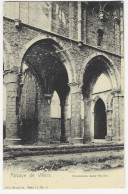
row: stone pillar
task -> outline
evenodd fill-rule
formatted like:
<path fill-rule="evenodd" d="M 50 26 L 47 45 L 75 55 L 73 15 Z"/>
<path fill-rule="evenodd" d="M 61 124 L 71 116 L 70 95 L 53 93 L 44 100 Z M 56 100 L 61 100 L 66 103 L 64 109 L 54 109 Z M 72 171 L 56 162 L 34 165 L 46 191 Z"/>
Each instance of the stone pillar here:
<path fill-rule="evenodd" d="M 61 133 L 60 142 L 62 143 L 66 143 L 67 142 L 66 135 L 66 130 L 65 132 L 66 128 L 65 126 L 66 124 L 66 120 L 65 115 L 66 117 L 65 112 L 66 111 L 65 108 L 66 110 L 65 103 L 63 100 L 60 105 L 61 107 Z"/>
<path fill-rule="evenodd" d="M 52 94 L 44 94 L 44 98 L 40 101 L 38 107 L 39 105 L 39 111 L 38 115 L 39 113 L 38 117 L 39 121 L 38 126 L 38 144 L 49 143 L 50 143 L 51 139 L 51 121 L 50 112 L 51 104 Z"/>
<path fill-rule="evenodd" d="M 107 123 L 107 136 L 106 134 L 105 139 L 108 141 L 112 141 L 113 132 L 112 119 L 112 106 L 111 109 L 107 109 L 106 112 L 107 121 L 106 119 Z"/>
<path fill-rule="evenodd" d="M 123 2 L 121 3 L 120 12 L 120 37 L 121 51 L 120 55 L 121 53 L 121 89 L 123 96 L 124 94 L 124 23 L 123 8 Z"/>
<path fill-rule="evenodd" d="M 12 145 L 19 144 L 21 143 L 21 139 L 19 137 L 19 94 L 20 90 L 19 83 L 19 76 L 16 72 L 10 71 L 6 71 L 4 75 L 4 82 L 6 86 L 6 98 L 7 96 L 6 103 L 6 137 L 4 143 L 6 145 Z"/>
<path fill-rule="evenodd" d="M 87 12 L 88 2 L 84 2 L 84 8 L 82 18 L 83 16 L 83 27 L 82 25 L 83 37 L 82 38 L 85 44 L 87 43 Z"/>
<path fill-rule="evenodd" d="M 70 83 L 69 86 L 70 86 L 71 100 L 71 138 L 70 142 L 73 143 L 83 143 L 83 138 L 81 136 L 81 87 L 76 83 Z"/>
<path fill-rule="evenodd" d="M 115 50 L 116 54 L 120 54 L 120 25 L 119 27 L 120 21 L 117 17 L 117 16 L 114 17 L 115 27 Z"/>
<path fill-rule="evenodd" d="M 89 98 L 85 98 L 84 101 L 84 109 L 85 113 L 84 118 L 84 137 L 83 141 L 84 143 L 88 143 L 91 142 L 91 99 Z"/>
<path fill-rule="evenodd" d="M 120 32 L 121 48 L 121 87 L 120 102 L 120 111 L 119 109 L 120 113 L 120 132 L 121 140 L 124 140 L 124 79 L 125 81 L 124 77 L 125 73 L 124 75 L 124 13 L 123 15 L 124 11 L 123 13 L 124 2 L 121 2 L 120 11 Z"/>
<path fill-rule="evenodd" d="M 73 6 L 72 2 L 69 2 L 69 38 L 71 38 L 72 40 L 73 36 Z"/>
<path fill-rule="evenodd" d="M 68 101 L 66 101 L 64 110 L 65 112 L 65 133 L 67 134 L 65 134 L 67 138 L 70 137 L 70 131 L 69 120 L 68 116 L 69 112 L 68 114 L 69 108 L 69 106 Z"/>
<path fill-rule="evenodd" d="M 78 46 L 81 46 L 82 42 L 82 7 L 80 6 L 82 6 L 80 1 L 77 2 L 78 6 L 78 44 L 79 42 Z"/>
<path fill-rule="evenodd" d="M 114 91 L 113 104 L 113 138 L 111 138 L 115 141 L 119 141 L 123 140 L 123 135 L 124 127 L 122 126 L 123 124 L 122 114 L 124 117 L 124 108 L 122 106 L 122 96 L 121 96 L 119 91 L 115 92 Z"/>
<path fill-rule="evenodd" d="M 125 112 L 124 107 L 124 97 L 121 93 L 119 97 L 119 106 L 120 120 L 120 141 L 124 141 L 124 110 Z"/>

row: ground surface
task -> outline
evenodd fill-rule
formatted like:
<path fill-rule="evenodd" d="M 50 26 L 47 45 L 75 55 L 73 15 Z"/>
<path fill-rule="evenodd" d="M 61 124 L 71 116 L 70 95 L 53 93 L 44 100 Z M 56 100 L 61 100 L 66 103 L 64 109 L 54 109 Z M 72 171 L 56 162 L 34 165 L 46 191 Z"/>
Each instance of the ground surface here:
<path fill-rule="evenodd" d="M 60 170 L 67 171 L 80 169 L 84 171 L 92 170 L 107 169 L 112 168 L 123 167 L 124 163 L 123 156 L 123 151 L 121 150 L 119 151 L 105 151 L 95 152 L 83 153 L 65 154 L 45 155 L 35 156 L 31 156 L 17 157 L 14 159 L 5 160 L 4 163 L 4 169 L 12 170 L 15 169 L 15 171 L 23 170 L 24 171 L 40 171 L 38 170 L 47 171 L 55 171 Z"/>
<path fill-rule="evenodd" d="M 78 153 L 60 154 L 44 155 L 26 156 L 4 159 L 4 174 L 3 179 L 4 185 L 4 189 L 27 189 L 31 190 L 36 189 L 69 189 L 102 188 L 124 188 L 124 167 L 123 150 L 114 150 L 110 151 L 102 151 L 94 152 Z"/>

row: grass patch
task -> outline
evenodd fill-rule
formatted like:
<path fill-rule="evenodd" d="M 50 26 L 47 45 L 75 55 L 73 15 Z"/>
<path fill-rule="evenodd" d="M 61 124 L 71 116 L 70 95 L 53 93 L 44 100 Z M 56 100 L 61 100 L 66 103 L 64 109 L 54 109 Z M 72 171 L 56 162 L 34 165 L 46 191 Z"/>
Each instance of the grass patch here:
<path fill-rule="evenodd" d="M 91 159 L 87 158 L 80 160 L 81 159 L 77 160 L 51 160 L 46 163 L 43 164 L 38 166 L 38 167 L 30 169 L 33 171 L 38 171 L 40 170 L 49 171 L 53 170 L 56 171 L 64 167 L 73 166 L 77 166 L 79 164 L 85 165 L 89 165 L 91 168 L 91 165 L 94 166 L 98 164 L 101 165 L 101 168 L 104 169 L 112 168 L 113 164 L 115 163 L 114 167 L 115 166 L 122 167 L 123 165 L 123 156 L 115 156 L 103 157 L 101 158 L 93 156 Z M 116 163 L 117 161 L 117 165 Z"/>

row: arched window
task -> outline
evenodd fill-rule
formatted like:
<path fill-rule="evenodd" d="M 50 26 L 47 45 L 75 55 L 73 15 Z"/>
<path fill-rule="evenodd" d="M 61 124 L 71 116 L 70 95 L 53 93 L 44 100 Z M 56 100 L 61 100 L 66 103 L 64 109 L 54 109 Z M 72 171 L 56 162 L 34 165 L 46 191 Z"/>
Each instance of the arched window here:
<path fill-rule="evenodd" d="M 100 47 L 102 42 L 104 31 L 102 29 L 98 29 L 97 31 L 98 35 L 98 39 L 97 46 L 99 46 Z"/>

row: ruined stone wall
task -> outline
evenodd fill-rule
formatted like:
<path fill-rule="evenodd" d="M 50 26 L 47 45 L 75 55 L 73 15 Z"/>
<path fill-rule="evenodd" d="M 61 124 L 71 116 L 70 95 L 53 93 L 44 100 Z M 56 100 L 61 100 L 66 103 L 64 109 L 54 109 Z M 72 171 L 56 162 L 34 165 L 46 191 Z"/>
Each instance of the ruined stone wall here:
<path fill-rule="evenodd" d="M 61 46 L 61 50 L 65 50 L 68 54 L 68 58 L 61 61 L 69 61 L 68 67 L 71 71 L 72 82 L 81 87 L 83 83 L 83 78 L 84 70 L 87 64 L 93 57 L 102 55 L 112 62 L 112 67 L 116 68 L 118 72 L 117 80 L 121 79 L 120 78 L 121 56 L 116 54 L 120 54 L 120 40 L 119 36 L 115 39 L 115 22 L 110 15 L 110 20 L 107 22 L 102 22 L 99 20 L 98 13 L 93 9 L 87 7 L 87 17 L 83 18 L 85 22 L 86 19 L 86 26 L 84 26 L 84 21 L 82 24 L 82 37 L 83 43 L 81 47 L 78 46 L 78 9 L 77 2 L 57 2 L 53 2 L 52 12 L 52 16 L 50 21 L 50 16 L 51 15 L 47 16 L 47 8 L 43 10 L 51 23 L 46 27 L 43 23 L 42 13 L 40 7 L 41 3 L 31 4 L 26 4 L 29 2 L 20 2 L 21 29 L 17 29 L 14 24 L 15 16 L 10 12 L 5 14 L 6 18 L 4 18 L 3 23 L 3 30 L 4 38 L 11 48 L 12 52 L 11 54 L 13 57 L 8 67 L 6 63 L 5 64 L 4 70 L 13 70 L 16 68 L 18 68 L 17 74 L 20 72 L 21 68 L 22 59 L 26 51 L 26 46 L 31 42 L 30 46 L 32 45 L 32 41 L 37 37 L 42 37 L 43 40 L 48 38 L 53 40 Z M 41 93 L 39 91 L 38 102 L 38 140 L 40 141 L 44 140 L 49 143 L 50 138 L 54 133 L 56 127 L 56 135 L 55 139 L 58 140 L 59 135 L 60 131 L 60 120 L 58 119 L 51 120 L 51 118 L 47 119 L 50 114 L 50 107 L 47 103 L 43 98 Z M 66 124 L 67 132 L 66 130 L 67 136 L 72 136 L 83 137 L 82 131 L 83 127 L 83 119 L 81 123 L 80 115 L 81 107 L 80 108 L 81 100 L 81 95 L 80 90 L 72 93 L 70 88 L 72 103 L 71 119 L 67 119 Z M 97 29 L 103 28 L 104 32 L 103 40 L 101 46 L 101 48 L 97 47 Z M 28 106 L 31 112 L 34 106 Z M 119 33 L 119 23 L 116 29 Z M 45 32 L 46 28 L 52 32 Z M 31 91 L 29 89 L 27 92 L 29 96 Z M 34 9 L 33 5 L 37 5 L 35 4 L 39 5 Z M 29 7 L 29 15 L 26 14 Z M 27 11 L 23 15 L 23 9 Z M 115 40 L 118 40 L 116 46 L 115 44 Z M 35 95 L 33 91 L 31 98 Z M 53 131 L 50 130 L 52 125 Z M 119 48 L 117 53 L 116 48 Z M 8 56 L 8 51 L 5 51 Z M 82 13 L 85 13 L 83 9 Z M 64 53 L 63 51 L 59 53 Z M 13 90 L 12 93 L 13 96 Z"/>
<path fill-rule="evenodd" d="M 114 18 L 112 17 L 112 13 L 110 13 L 109 18 L 108 20 L 104 22 L 99 20 L 99 15 L 96 11 L 95 9 L 91 8 L 90 9 L 88 5 L 87 12 L 87 40 L 87 44 L 97 47 L 98 37 L 98 32 L 97 34 L 98 29 L 103 29 L 104 34 L 103 35 L 103 39 L 101 44 L 101 48 L 108 51 L 112 52 L 115 51 L 115 35 L 114 22 Z"/>
<path fill-rule="evenodd" d="M 7 67 L 11 69 L 13 68 L 13 66 L 19 67 L 18 68 L 20 72 L 21 64 L 21 59 L 22 61 L 21 54 L 23 53 L 25 45 L 30 41 L 39 36 L 42 37 L 47 38 L 56 39 L 56 41 L 62 45 L 63 45 L 63 49 L 68 49 L 69 47 L 69 50 L 68 50 L 70 58 L 68 59 L 71 61 L 72 65 L 74 68 L 75 69 L 77 82 L 82 82 L 83 76 L 83 72 L 86 65 L 85 63 L 88 58 L 92 59 L 91 58 L 91 56 L 95 55 L 95 53 L 99 54 L 100 55 L 104 54 L 110 58 L 113 63 L 114 66 L 118 68 L 116 69 L 120 69 L 120 66 L 121 60 L 119 56 L 114 54 L 115 53 L 112 54 L 106 51 L 106 52 L 103 51 L 94 47 L 83 45 L 82 47 L 78 47 L 78 45 L 76 41 L 72 41 L 72 45 L 69 39 L 66 39 L 62 37 L 40 31 L 39 29 L 35 29 L 31 27 L 24 25 L 22 26 L 21 30 L 17 30 L 14 25 L 14 21 L 12 20 L 4 19 L 4 37 L 8 42 L 10 45 L 12 49 L 15 60 L 12 65 L 11 67 Z"/>
<path fill-rule="evenodd" d="M 44 30 L 52 32 L 62 36 L 70 38 L 74 40 L 78 40 L 78 2 L 22 2 L 4 2 L 4 16 L 11 19 L 20 19 L 22 23 Z M 99 6 L 95 7 L 82 3 L 81 9 L 83 10 L 81 15 L 82 21 L 81 31 L 82 37 L 82 41 L 90 45 L 97 47 L 98 36 L 97 31 L 99 29 L 103 29 L 104 32 L 101 47 L 103 49 L 112 52 L 120 53 L 120 23 L 115 19 L 119 19 L 119 6 L 117 9 L 116 2 L 113 10 L 108 11 L 107 18 L 104 22 L 99 19 Z M 114 15 L 116 11 L 116 17 Z M 118 47 L 118 51 L 116 51 L 117 49 Z"/>

